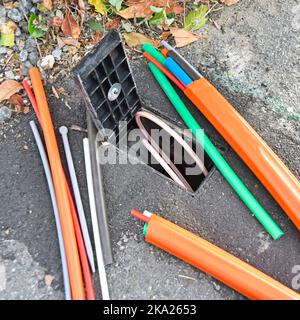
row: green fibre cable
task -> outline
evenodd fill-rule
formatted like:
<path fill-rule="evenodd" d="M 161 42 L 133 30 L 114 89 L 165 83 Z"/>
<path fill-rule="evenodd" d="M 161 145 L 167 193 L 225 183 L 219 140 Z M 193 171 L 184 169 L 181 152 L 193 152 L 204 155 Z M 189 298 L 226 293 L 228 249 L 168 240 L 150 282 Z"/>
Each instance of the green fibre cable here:
<path fill-rule="evenodd" d="M 157 50 L 151 45 L 151 44 L 147 43 L 143 45 L 142 49 L 150 55 L 160 63 L 163 65 L 166 58 Z"/>
<path fill-rule="evenodd" d="M 268 214 L 231 168 L 227 162 L 207 136 L 184 104 L 164 74 L 153 64 L 149 62 L 149 66 L 153 74 L 163 90 L 189 129 L 190 129 L 205 151 L 228 182 L 250 210 L 259 221 L 275 240 L 280 238 L 284 233 Z"/>

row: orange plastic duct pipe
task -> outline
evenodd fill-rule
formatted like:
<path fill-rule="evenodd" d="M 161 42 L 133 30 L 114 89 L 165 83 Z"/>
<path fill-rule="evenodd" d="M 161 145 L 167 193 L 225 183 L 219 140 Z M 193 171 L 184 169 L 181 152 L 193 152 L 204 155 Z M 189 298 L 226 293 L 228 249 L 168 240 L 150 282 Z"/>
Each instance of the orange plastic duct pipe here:
<path fill-rule="evenodd" d="M 300 300 L 300 295 L 269 276 L 218 247 L 188 231 L 155 214 L 149 215 L 149 211 L 144 215 L 133 209 L 131 215 L 147 223 L 145 228 L 146 232 L 145 240 L 150 243 L 182 260 L 203 271 L 210 275 L 249 298 L 257 300 Z"/>
<path fill-rule="evenodd" d="M 219 92 L 217 89 L 204 78 L 200 78 L 189 85 L 184 91 L 185 94 L 218 131 L 253 172 L 274 198 L 290 218 L 300 231 L 300 183 L 284 164 L 266 143 L 245 120 Z"/>
<path fill-rule="evenodd" d="M 52 173 L 54 186 L 57 200 L 65 247 L 67 261 L 69 273 L 71 290 L 72 294 L 72 299 L 77 300 L 85 300 L 85 295 L 82 274 L 78 251 L 74 229 L 71 213 L 69 200 L 65 182 L 65 178 L 60 156 L 54 130 L 48 105 L 39 70 L 35 67 L 28 70 L 39 111 L 42 126 L 51 169 Z"/>

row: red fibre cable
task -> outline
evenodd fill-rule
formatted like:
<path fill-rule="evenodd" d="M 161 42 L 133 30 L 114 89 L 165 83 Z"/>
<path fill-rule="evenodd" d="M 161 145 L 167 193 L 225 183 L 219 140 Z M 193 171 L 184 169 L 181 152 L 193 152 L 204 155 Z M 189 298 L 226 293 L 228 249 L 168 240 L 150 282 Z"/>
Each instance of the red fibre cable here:
<path fill-rule="evenodd" d="M 27 81 L 24 79 L 22 82 L 22 84 L 27 95 L 33 107 L 37 117 L 40 125 L 41 125 L 41 121 L 38 108 L 35 97 Z"/>
<path fill-rule="evenodd" d="M 143 55 L 146 59 L 153 63 L 156 67 L 166 75 L 179 89 L 183 91 L 185 90 L 185 86 L 170 72 L 155 59 L 150 55 L 146 52 L 144 52 Z"/>
<path fill-rule="evenodd" d="M 134 209 L 131 210 L 131 215 L 135 218 L 144 222 L 147 223 L 150 221 L 150 218 L 145 215 L 142 213 Z"/>
<path fill-rule="evenodd" d="M 77 242 L 80 258 L 81 263 L 83 271 L 83 274 L 85 282 L 87 297 L 88 300 L 95 300 L 95 297 L 92 279 L 86 251 L 81 230 L 79 223 L 77 214 L 72 196 L 70 190 L 70 189 L 65 176 L 65 180 L 72 217 L 72 219 L 74 224 L 75 234 Z M 32 105 L 34 109 L 41 126 L 42 127 L 40 120 L 39 112 L 37 104 L 33 93 L 27 81 L 23 79 L 22 83 L 25 90 Z"/>

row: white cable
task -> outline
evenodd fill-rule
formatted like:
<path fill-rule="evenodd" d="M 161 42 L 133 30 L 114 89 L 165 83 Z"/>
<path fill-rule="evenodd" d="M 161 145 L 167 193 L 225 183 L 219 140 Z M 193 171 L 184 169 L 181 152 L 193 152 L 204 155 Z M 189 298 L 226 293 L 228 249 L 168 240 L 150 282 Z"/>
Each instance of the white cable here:
<path fill-rule="evenodd" d="M 101 238 L 100 238 L 98 222 L 96 208 L 92 174 L 90 154 L 88 138 L 84 138 L 83 141 L 84 153 L 86 173 L 87 182 L 89 199 L 93 231 L 94 239 L 96 251 L 96 255 L 98 267 L 102 296 L 103 300 L 110 300 L 109 292 L 106 274 L 104 261 L 102 249 Z"/>
<path fill-rule="evenodd" d="M 70 176 L 73 190 L 75 198 L 76 205 L 79 218 L 84 241 L 91 269 L 94 274 L 95 271 L 95 266 L 93 252 L 85 215 L 81 197 L 76 174 L 74 164 L 70 147 L 68 139 L 68 128 L 62 125 L 59 129 L 60 134 L 61 134 L 66 157 Z"/>

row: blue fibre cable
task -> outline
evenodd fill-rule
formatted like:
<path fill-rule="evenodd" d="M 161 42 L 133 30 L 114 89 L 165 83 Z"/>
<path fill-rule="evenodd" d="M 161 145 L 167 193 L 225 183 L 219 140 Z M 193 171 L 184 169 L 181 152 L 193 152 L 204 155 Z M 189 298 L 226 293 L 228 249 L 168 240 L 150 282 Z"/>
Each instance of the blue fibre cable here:
<path fill-rule="evenodd" d="M 185 86 L 187 86 L 193 82 L 193 81 L 181 67 L 170 57 L 169 57 L 165 59 L 164 64 L 165 67 L 176 76 L 176 78 L 180 80 L 184 85 Z"/>

